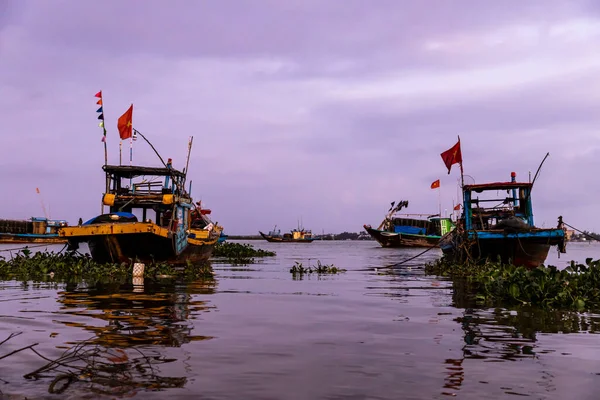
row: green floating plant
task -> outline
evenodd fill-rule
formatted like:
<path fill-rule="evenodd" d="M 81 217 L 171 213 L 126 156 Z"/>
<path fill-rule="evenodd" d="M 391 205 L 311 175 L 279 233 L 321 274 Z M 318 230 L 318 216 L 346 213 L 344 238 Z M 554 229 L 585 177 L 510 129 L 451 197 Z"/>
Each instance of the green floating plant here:
<path fill-rule="evenodd" d="M 6 280 L 13 279 L 25 281 L 29 280 L 38 281 L 54 281 L 73 282 L 85 280 L 91 282 L 112 282 L 117 281 L 124 282 L 132 277 L 134 259 L 129 263 L 97 263 L 88 255 L 65 253 L 41 252 L 33 253 L 26 247 L 10 259 L 0 259 L 0 280 Z M 203 278 L 211 278 L 213 274 L 212 268 L 209 262 L 182 267 L 178 267 L 167 263 L 152 262 L 146 264 L 144 268 L 144 278 L 151 279 L 160 279 L 165 277 L 182 278 L 188 280 Z"/>
<path fill-rule="evenodd" d="M 542 266 L 532 269 L 504 264 L 500 262 L 488 262 L 481 264 L 455 264 L 449 263 L 442 259 L 433 263 L 427 264 L 425 270 L 426 274 L 450 277 L 457 286 L 464 287 L 466 282 L 473 296 L 481 303 L 487 305 L 509 305 L 514 304 L 531 305 L 546 308 L 557 309 L 600 310 L 600 261 L 588 258 L 584 264 L 577 264 L 573 260 L 567 268 L 560 270 L 554 266 Z"/>
<path fill-rule="evenodd" d="M 299 275 L 316 273 L 317 274 L 335 274 L 342 273 L 346 271 L 345 269 L 337 268 L 333 264 L 329 265 L 322 264 L 318 259 L 317 264 L 313 266 L 304 267 L 301 262 L 296 261 L 294 266 L 290 270 L 291 275 Z"/>
<path fill-rule="evenodd" d="M 255 263 L 255 257 L 267 257 L 276 256 L 275 252 L 259 249 L 255 249 L 251 244 L 245 244 L 226 242 L 221 243 L 217 243 L 212 254 L 213 258 L 218 259 L 224 259 L 228 262 L 235 265 L 243 265 Z"/>

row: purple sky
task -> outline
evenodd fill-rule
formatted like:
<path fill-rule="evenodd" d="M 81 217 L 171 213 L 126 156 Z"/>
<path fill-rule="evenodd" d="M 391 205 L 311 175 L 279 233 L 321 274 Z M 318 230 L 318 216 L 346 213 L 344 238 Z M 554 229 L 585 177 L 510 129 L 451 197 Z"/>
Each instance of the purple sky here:
<path fill-rule="evenodd" d="M 439 154 L 461 138 L 465 173 L 478 182 L 508 180 L 512 170 L 523 180 L 534 173 L 546 152 L 551 152 L 532 193 L 537 226 L 554 226 L 558 216 L 580 229 L 600 231 L 597 202 L 600 162 L 600 7 L 596 1 L 424 1 L 221 0 L 217 2 L 132 0 L 87 2 L 76 0 L 0 0 L 0 160 L 4 188 L 0 203 L 3 218 L 24 218 L 43 214 L 36 190 L 38 186 L 53 218 L 88 219 L 99 213 L 103 187 L 101 129 L 97 127 L 95 93 L 103 90 L 108 132 L 109 162 L 118 163 L 117 118 L 134 102 L 134 126 L 149 137 L 164 157 L 172 157 L 176 168 L 183 168 L 189 135 L 195 136 L 190 169 L 194 197 L 213 210 L 213 217 L 231 234 L 253 234 L 277 224 L 283 231 L 295 227 L 299 218 L 314 232 L 360 231 L 365 222 L 377 226 L 392 200 L 409 199 L 408 213 L 436 213 L 438 208 L 438 191 L 429 189 L 432 181 L 441 179 L 442 208 L 451 209 L 457 195 L 458 167 L 448 176 Z M 134 163 L 160 165 L 150 148 L 139 140 L 134 146 Z"/>

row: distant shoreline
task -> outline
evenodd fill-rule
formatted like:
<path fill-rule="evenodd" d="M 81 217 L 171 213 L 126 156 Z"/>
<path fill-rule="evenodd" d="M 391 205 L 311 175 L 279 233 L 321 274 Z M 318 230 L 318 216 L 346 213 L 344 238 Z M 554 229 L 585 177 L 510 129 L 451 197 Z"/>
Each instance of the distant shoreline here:
<path fill-rule="evenodd" d="M 227 239 L 230 240 L 264 240 L 262 241 L 266 240 L 260 236 L 254 235 L 227 235 Z M 370 238 L 368 239 L 340 239 L 322 238 L 324 239 L 319 238 L 315 238 L 315 241 L 337 241 L 356 240 L 360 241 L 371 240 L 375 240 Z"/>

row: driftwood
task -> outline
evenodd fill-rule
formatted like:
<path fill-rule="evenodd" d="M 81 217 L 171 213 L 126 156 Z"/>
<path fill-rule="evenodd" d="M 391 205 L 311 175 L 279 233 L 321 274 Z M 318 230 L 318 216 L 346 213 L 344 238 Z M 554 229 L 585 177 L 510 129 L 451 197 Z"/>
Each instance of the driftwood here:
<path fill-rule="evenodd" d="M 188 379 L 184 377 L 164 377 L 159 375 L 158 365 L 172 362 L 177 360 L 163 357 L 159 353 L 148 355 L 135 348 L 124 349 L 116 348 L 110 348 L 94 343 L 92 339 L 81 342 L 68 349 L 57 359 L 48 358 L 35 349 L 38 343 L 32 344 L 0 356 L 0 360 L 25 350 L 30 350 L 48 363 L 23 376 L 27 379 L 37 379 L 52 378 L 48 390 L 50 394 L 59 394 L 64 392 L 75 382 L 85 385 L 82 389 L 87 389 L 97 393 L 108 395 L 122 395 L 142 389 L 156 390 L 168 388 L 183 387 Z M 23 332 L 12 334 L 0 343 L 1 345 Z"/>

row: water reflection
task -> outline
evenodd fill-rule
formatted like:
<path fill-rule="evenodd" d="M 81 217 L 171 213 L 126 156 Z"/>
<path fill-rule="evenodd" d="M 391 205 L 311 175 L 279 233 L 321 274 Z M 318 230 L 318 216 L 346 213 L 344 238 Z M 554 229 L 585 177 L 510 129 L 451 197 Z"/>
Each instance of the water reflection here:
<path fill-rule="evenodd" d="M 179 283 L 171 281 L 143 285 L 143 281 L 138 280 L 125 284 L 96 284 L 89 286 L 84 283 L 68 284 L 64 291 L 58 292 L 57 302 L 61 304 L 55 322 L 70 327 L 80 328 L 93 334 L 91 338 L 82 341 L 68 342 L 60 347 L 66 349 L 59 358 L 53 359 L 41 353 L 35 353 L 49 363 L 27 374 L 26 378 L 50 378 L 48 392 L 56 394 L 61 393 L 70 388 L 80 393 L 89 391 L 106 395 L 134 395 L 141 390 L 153 390 L 183 387 L 189 379 L 170 364 L 177 364 L 179 358 L 185 365 L 187 360 L 177 354 L 173 358 L 164 347 L 179 347 L 192 341 L 207 340 L 213 337 L 191 334 L 194 328 L 192 322 L 198 315 L 214 308 L 207 301 L 195 299 L 195 295 L 214 294 L 216 284 L 214 280 L 203 280 L 190 283 Z M 161 372 L 160 366 L 166 363 L 169 373 Z"/>
<path fill-rule="evenodd" d="M 206 301 L 194 300 L 192 296 L 196 294 L 212 294 L 215 290 L 215 280 L 205 280 L 192 283 L 169 283 L 145 285 L 140 292 L 139 285 L 127 284 L 123 285 L 115 284 L 105 285 L 99 284 L 88 288 L 83 284 L 69 284 L 64 291 L 58 293 L 57 301 L 63 305 L 58 314 L 73 316 L 78 318 L 60 319 L 56 321 L 68 326 L 78 327 L 96 334 L 94 342 L 105 346 L 126 347 L 144 345 L 180 346 L 191 341 L 211 339 L 211 337 L 191 334 L 193 327 L 190 321 L 199 313 L 209 311 L 212 307 Z M 106 321 L 105 326 L 99 325 L 97 321 Z"/>
<path fill-rule="evenodd" d="M 454 306 L 463 309 L 460 316 L 452 319 L 459 324 L 463 334 L 462 358 L 444 360 L 446 372 L 443 394 L 454 395 L 460 390 L 465 378 L 465 364 L 477 365 L 481 362 L 512 362 L 524 359 L 536 360 L 536 365 L 540 366 L 540 373 L 543 378 L 538 384 L 550 387 L 551 374 L 543 369 L 541 360 L 547 353 L 553 353 L 557 350 L 541 345 L 539 336 L 548 333 L 559 334 L 600 333 L 600 315 L 544 309 L 533 307 L 519 307 L 511 309 L 499 308 L 485 309 L 473 307 L 472 295 L 464 292 L 465 287 L 461 284 L 453 284 L 453 294 Z M 508 387 L 514 385 L 507 385 L 501 388 L 506 394 L 519 395 L 527 395 L 522 388 Z M 479 381 L 487 385 L 486 381 Z"/>

